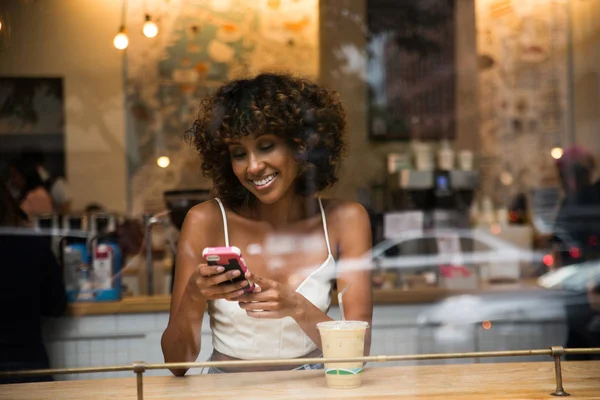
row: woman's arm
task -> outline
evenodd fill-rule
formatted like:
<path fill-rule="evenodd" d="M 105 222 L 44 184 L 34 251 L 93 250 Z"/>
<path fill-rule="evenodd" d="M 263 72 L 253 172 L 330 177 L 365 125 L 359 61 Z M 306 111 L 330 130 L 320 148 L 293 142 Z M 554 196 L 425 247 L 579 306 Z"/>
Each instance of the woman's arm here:
<path fill-rule="evenodd" d="M 206 233 L 206 226 L 209 219 L 207 215 L 210 211 L 209 205 L 204 203 L 191 209 L 186 216 L 181 232 L 177 254 L 176 269 L 171 300 L 169 320 L 168 325 L 163 334 L 161 344 L 165 362 L 192 362 L 196 360 L 200 351 L 201 341 L 201 330 L 206 304 L 206 299 L 196 294 L 192 286 L 191 278 L 197 267 L 202 261 L 201 253 L 207 242 Z M 182 369 L 180 370 L 170 370 L 175 376 L 183 376 L 188 370 Z"/>
<path fill-rule="evenodd" d="M 202 256 L 203 248 L 211 246 L 211 237 L 224 234 L 218 209 L 214 202 L 205 202 L 191 209 L 188 213 L 183 225 L 178 247 L 176 270 L 171 301 L 169 323 L 162 337 L 161 344 L 164 357 L 166 362 L 194 362 L 198 356 L 201 347 L 201 331 L 204 313 L 208 299 L 225 299 L 232 300 L 244 293 L 242 287 L 245 282 L 229 283 L 227 282 L 236 277 L 239 271 L 232 271 L 224 272 L 223 266 L 209 266 L 204 263 Z M 170 370 L 177 376 L 183 375 L 188 371 L 184 369 Z"/>
<path fill-rule="evenodd" d="M 371 328 L 373 312 L 372 275 L 372 263 L 371 256 L 372 240 L 370 220 L 367 211 L 359 203 L 347 203 L 342 206 L 337 214 L 339 245 L 339 257 L 337 273 L 337 289 L 341 292 L 344 288 L 349 287 L 343 296 L 344 311 L 346 320 L 366 321 L 370 325 L 366 333 L 364 354 L 369 356 L 371 344 Z"/>

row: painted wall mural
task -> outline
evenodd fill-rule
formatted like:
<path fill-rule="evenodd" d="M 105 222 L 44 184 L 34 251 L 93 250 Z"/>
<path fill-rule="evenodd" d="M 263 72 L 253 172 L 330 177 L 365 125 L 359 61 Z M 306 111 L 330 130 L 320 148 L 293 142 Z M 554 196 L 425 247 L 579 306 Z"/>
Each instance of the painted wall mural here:
<path fill-rule="evenodd" d="M 518 192 L 522 192 L 554 182 L 555 171 L 550 151 L 554 146 L 567 146 L 569 142 L 569 121 L 571 113 L 569 107 L 567 38 L 569 34 L 567 0 L 476 0 L 477 45 L 479 68 L 478 84 L 479 88 L 479 130 L 483 156 L 484 192 L 502 203 Z"/>
<path fill-rule="evenodd" d="M 127 20 L 130 42 L 127 52 L 126 81 L 128 113 L 128 159 L 130 175 L 129 211 L 137 215 L 146 210 L 160 210 L 163 206 L 162 194 L 165 190 L 205 188 L 211 185 L 200 175 L 200 161 L 196 153 L 183 139 L 184 132 L 191 127 L 197 113 L 199 102 L 215 88 L 225 81 L 266 71 L 287 71 L 314 79 L 318 77 L 319 59 L 318 0 L 170 0 L 148 0 L 144 2 L 130 1 Z M 156 38 L 148 39 L 141 35 L 143 17 L 147 12 L 157 19 L 160 31 Z M 160 169 L 156 160 L 162 156 L 170 157 L 170 166 Z"/>

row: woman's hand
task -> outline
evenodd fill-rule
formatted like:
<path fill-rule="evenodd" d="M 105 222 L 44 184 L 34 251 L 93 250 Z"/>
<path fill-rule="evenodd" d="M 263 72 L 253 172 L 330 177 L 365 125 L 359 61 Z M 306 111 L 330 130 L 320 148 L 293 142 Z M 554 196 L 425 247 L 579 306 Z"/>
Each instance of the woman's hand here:
<path fill-rule="evenodd" d="M 280 319 L 288 316 L 295 318 L 300 314 L 303 297 L 293 290 L 287 285 L 246 272 L 245 278 L 255 283 L 257 287 L 254 293 L 247 293 L 236 298 L 241 308 L 245 310 L 248 316 L 255 318 L 259 318 Z"/>
<path fill-rule="evenodd" d="M 239 270 L 235 270 L 226 272 L 223 266 L 210 266 L 206 264 L 199 264 L 196 271 L 192 274 L 188 283 L 188 289 L 193 297 L 200 296 L 207 300 L 222 299 L 233 300 L 244 293 L 243 288 L 247 286 L 248 282 L 244 280 L 235 283 L 227 282 L 241 275 Z"/>

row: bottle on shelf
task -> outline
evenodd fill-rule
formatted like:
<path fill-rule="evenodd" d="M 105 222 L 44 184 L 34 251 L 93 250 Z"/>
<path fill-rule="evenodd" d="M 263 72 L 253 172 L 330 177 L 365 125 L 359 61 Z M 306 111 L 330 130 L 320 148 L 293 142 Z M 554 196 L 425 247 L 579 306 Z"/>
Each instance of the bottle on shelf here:
<path fill-rule="evenodd" d="M 447 139 L 443 139 L 440 144 L 437 154 L 437 163 L 438 169 L 446 171 L 450 171 L 454 169 L 454 151 L 451 146 Z"/>

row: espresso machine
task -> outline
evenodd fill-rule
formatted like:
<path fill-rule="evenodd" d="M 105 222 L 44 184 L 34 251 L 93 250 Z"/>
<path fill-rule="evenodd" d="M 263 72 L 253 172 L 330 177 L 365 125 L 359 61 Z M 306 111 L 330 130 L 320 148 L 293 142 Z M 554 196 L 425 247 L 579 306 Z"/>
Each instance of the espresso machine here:
<path fill-rule="evenodd" d="M 404 169 L 388 175 L 387 185 L 388 197 L 387 212 L 418 211 L 423 212 L 423 224 L 422 229 L 451 228 L 466 228 L 470 225 L 469 216 L 469 211 L 479 184 L 479 174 L 475 171 L 451 170 L 439 170 L 423 171 Z"/>
<path fill-rule="evenodd" d="M 438 286 L 443 284 L 443 278 L 440 274 L 439 266 L 435 265 L 411 268 L 407 266 L 400 267 L 393 264 L 403 259 L 420 258 L 455 251 L 470 251 L 474 245 L 471 239 L 456 235 L 428 235 L 427 231 L 443 229 L 447 232 L 459 229 L 467 229 L 470 225 L 470 208 L 475 196 L 475 191 L 479 185 L 479 173 L 471 170 L 444 170 L 440 169 L 420 170 L 406 168 L 388 174 L 385 186 L 385 209 L 378 221 L 380 228 L 376 230 L 379 233 L 373 251 L 375 263 L 381 276 L 390 276 L 385 279 L 387 286 L 408 288 L 419 286 Z M 448 239 L 452 244 L 449 250 L 446 245 Z"/>

